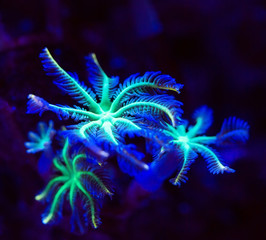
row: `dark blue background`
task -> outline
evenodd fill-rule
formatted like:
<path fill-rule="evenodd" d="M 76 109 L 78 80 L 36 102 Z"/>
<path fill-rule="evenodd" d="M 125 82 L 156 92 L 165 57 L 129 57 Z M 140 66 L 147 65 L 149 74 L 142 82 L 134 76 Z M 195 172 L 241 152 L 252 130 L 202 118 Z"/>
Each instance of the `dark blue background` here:
<path fill-rule="evenodd" d="M 266 2 L 253 0 L 137 0 L 96 1 L 86 0 L 73 1 L 53 0 L 42 1 L 23 0 L 1 0 L 0 5 L 0 177 L 0 239 L 36 239 L 40 240 L 53 239 L 95 239 L 99 240 L 120 239 L 214 239 L 223 240 L 266 239 L 266 133 Z M 70 233 L 67 218 L 57 226 L 42 226 L 40 215 L 45 207 L 34 200 L 34 196 L 44 185 L 47 180 L 39 176 L 37 169 L 37 160 L 40 155 L 29 155 L 25 153 L 24 143 L 27 139 L 27 132 L 36 128 L 39 116 L 25 114 L 26 110 L 27 94 L 33 93 L 53 103 L 72 104 L 72 100 L 62 94 L 52 83 L 52 79 L 45 76 L 38 57 L 41 49 L 46 46 L 65 70 L 77 72 L 81 80 L 86 81 L 86 74 L 84 56 L 91 52 L 96 53 L 100 62 L 107 74 L 120 76 L 121 81 L 135 72 L 155 71 L 159 70 L 174 77 L 179 82 L 185 84 L 181 94 L 175 97 L 184 103 L 184 117 L 189 118 L 194 109 L 204 104 L 214 109 L 214 123 L 208 133 L 213 135 L 218 132 L 225 117 L 236 116 L 250 122 L 250 139 L 246 147 L 238 147 L 239 152 L 232 151 L 226 156 L 238 155 L 238 160 L 231 162 L 231 166 L 236 170 L 236 174 L 212 175 L 208 172 L 204 160 L 194 163 L 188 175 L 189 181 L 180 188 L 175 187 L 166 182 L 161 190 L 150 195 L 139 190 L 130 179 L 117 171 L 115 180 L 116 194 L 112 202 L 107 200 L 101 213 L 103 223 L 98 230 L 89 230 L 85 236 L 77 236 Z M 42 120 L 54 119 L 57 128 L 63 124 L 53 114 L 45 113 Z"/>

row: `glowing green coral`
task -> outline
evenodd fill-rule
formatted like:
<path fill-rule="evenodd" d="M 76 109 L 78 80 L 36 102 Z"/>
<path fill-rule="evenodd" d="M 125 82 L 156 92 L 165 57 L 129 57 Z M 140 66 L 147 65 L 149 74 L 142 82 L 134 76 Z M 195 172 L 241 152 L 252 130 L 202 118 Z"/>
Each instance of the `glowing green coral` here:
<path fill-rule="evenodd" d="M 139 119 L 148 119 L 153 115 L 160 125 L 160 121 L 170 121 L 173 126 L 181 113 L 180 106 L 182 104 L 171 96 L 164 94 L 165 90 L 172 90 L 178 92 L 182 85 L 175 82 L 175 80 L 168 75 L 163 75 L 158 72 L 148 72 L 141 76 L 137 74 L 131 76 L 117 87 L 118 82 L 118 77 L 108 77 L 101 68 L 94 54 L 90 54 L 86 59 L 89 76 L 89 80 L 97 94 L 80 82 L 77 75 L 64 71 L 51 56 L 46 47 L 40 55 L 46 73 L 56 78 L 55 84 L 85 107 L 82 108 L 77 106 L 71 107 L 51 104 L 43 99 L 32 94 L 29 95 L 28 109 L 28 113 L 40 113 L 40 115 L 45 111 L 51 111 L 56 113 L 60 119 L 66 119 L 71 118 L 81 123 L 71 126 L 74 130 L 68 132 L 76 135 L 83 139 L 87 139 L 92 136 L 99 142 L 107 142 L 118 147 L 119 143 L 124 141 L 123 136 L 128 133 L 137 133 L 142 129 L 138 124 Z M 142 168 L 147 168 L 146 164 L 139 162 L 135 163 Z"/>
<path fill-rule="evenodd" d="M 118 85 L 119 81 L 118 77 L 108 77 L 100 66 L 94 54 L 90 54 L 86 59 L 89 81 L 93 89 L 88 88 L 84 83 L 79 81 L 77 74 L 64 71 L 53 58 L 46 47 L 40 55 L 44 69 L 48 75 L 55 77 L 55 84 L 79 103 L 82 107 L 76 106 L 72 107 L 52 104 L 37 96 L 29 93 L 28 113 L 37 113 L 41 114 L 46 111 L 51 111 L 57 114 L 60 120 L 72 118 L 77 123 L 67 128 L 62 135 L 69 137 L 74 147 L 80 148 L 80 140 L 88 148 L 99 157 L 108 157 L 110 152 L 114 149 L 118 152 L 118 163 L 121 170 L 135 177 L 138 182 L 149 191 L 153 191 L 159 188 L 164 180 L 168 178 L 178 169 L 177 177 L 170 180 L 174 185 L 179 185 L 187 180 L 186 174 L 192 162 L 200 155 L 207 160 L 209 170 L 213 173 L 234 172 L 234 170 L 223 164 L 218 155 L 209 145 L 213 144 L 220 145 L 246 141 L 248 137 L 248 124 L 240 119 L 230 118 L 224 122 L 220 133 L 215 136 L 202 136 L 212 123 L 212 111 L 206 107 L 202 107 L 195 112 L 194 117 L 196 124 L 188 127 L 185 121 L 179 122 L 182 111 L 179 106 L 183 105 L 172 96 L 166 94 L 167 89 L 178 93 L 182 85 L 176 83 L 174 79 L 159 72 L 147 72 L 142 76 L 135 74 L 126 79 L 123 83 Z M 72 210 L 72 223 L 83 229 L 79 206 L 87 210 L 86 219 L 89 214 L 89 221 L 92 227 L 97 228 L 100 222 L 98 214 L 98 202 L 106 195 L 113 195 L 107 178 L 102 172 L 102 168 L 91 168 L 86 154 L 82 152 L 75 153 L 70 156 L 69 151 L 69 142 L 67 138 L 61 155 L 53 159 L 53 164 L 59 174 L 49 181 L 44 190 L 36 196 L 36 200 L 46 200 L 49 204 L 48 210 L 43 214 L 43 224 L 49 223 L 61 215 L 64 199 L 67 199 Z M 125 134 L 139 134 L 150 140 L 148 153 L 160 150 L 153 162 L 148 163 L 142 162 L 144 154 L 138 152 L 135 146 L 130 144 L 125 145 Z M 39 141 L 40 139 L 36 134 L 30 133 L 31 142 L 26 143 L 29 152 L 36 152 L 43 149 L 49 141 Z M 99 159 L 93 158 L 92 162 L 102 164 Z M 178 160 L 173 157 L 172 152 L 178 153 Z M 49 135 L 40 134 L 44 139 L 48 139 Z M 127 157 L 128 161 L 123 160 Z"/>
<path fill-rule="evenodd" d="M 187 128 L 187 124 L 186 122 L 176 127 L 174 127 L 168 124 L 166 128 L 161 131 L 172 139 L 162 148 L 158 158 L 164 154 L 167 150 L 176 149 L 178 153 L 178 157 L 182 164 L 181 168 L 176 177 L 170 180 L 172 184 L 180 186 L 181 182 L 186 182 L 187 180 L 186 174 L 190 166 L 198 156 L 199 153 L 204 159 L 205 158 L 208 164 L 208 168 L 211 173 L 216 174 L 226 172 L 234 172 L 234 170 L 222 163 L 218 154 L 218 153 L 208 145 L 214 144 L 218 145 L 226 141 L 236 141 L 236 140 L 244 142 L 248 139 L 248 131 L 249 127 L 247 123 L 242 120 L 234 118 L 229 118 L 229 120 L 225 120 L 221 132 L 215 136 L 198 136 L 204 133 L 212 123 L 212 110 L 204 106 L 195 111 L 194 118 L 196 120 L 196 124 Z"/>
<path fill-rule="evenodd" d="M 158 99 L 144 93 L 149 91 L 160 92 L 159 88 L 163 90 L 167 89 L 179 92 L 179 89 L 183 86 L 180 84 L 176 84 L 174 79 L 167 75 L 160 75 L 160 72 L 150 72 L 141 77 L 134 75 L 129 78 L 125 81 L 124 85 L 120 84 L 119 88 L 115 88 L 118 83 L 118 77 L 113 77 L 109 78 L 102 70 L 94 54 L 89 55 L 86 59 L 90 76 L 89 81 L 93 85 L 100 100 L 98 104 L 95 93 L 80 82 L 76 74 L 67 73 L 57 64 L 50 54 L 46 47 L 40 55 L 44 68 L 48 74 L 57 78 L 55 84 L 75 99 L 81 104 L 91 109 L 89 110 L 75 106 L 73 108 L 66 106 L 59 106 L 51 104 L 38 97 L 31 94 L 29 96 L 28 113 L 40 112 L 40 114 L 45 111 L 49 110 L 57 113 L 59 117 L 66 118 L 71 117 L 76 120 L 84 120 L 78 127 L 80 136 L 84 138 L 92 131 L 92 128 L 97 127 L 104 132 L 107 140 L 117 145 L 118 141 L 116 134 L 117 125 L 124 125 L 126 130 L 137 131 L 141 129 L 131 120 L 126 117 L 138 108 L 140 112 L 143 111 L 148 113 L 159 112 L 167 116 L 175 126 L 175 109 L 179 107 L 180 103 L 174 100 L 170 97 L 164 96 L 163 100 Z M 131 93 L 134 97 L 129 97 Z M 175 108 L 171 105 L 175 104 Z"/>
<path fill-rule="evenodd" d="M 55 158 L 53 162 L 56 169 L 59 171 L 60 175 L 55 177 L 51 180 L 48 183 L 44 190 L 38 195 L 34 198 L 37 200 L 51 199 L 51 203 L 47 213 L 44 214 L 42 222 L 46 224 L 53 220 L 60 210 L 59 207 L 63 202 L 65 194 L 68 194 L 69 201 L 73 214 L 76 213 L 75 207 L 76 207 L 74 203 L 78 193 L 88 203 L 89 208 L 91 225 L 95 228 L 97 228 L 100 221 L 98 214 L 97 199 L 94 198 L 97 197 L 98 198 L 107 195 L 111 196 L 113 194 L 106 183 L 106 177 L 99 177 L 96 170 L 86 169 L 82 170 L 80 166 L 82 166 L 79 161 L 86 159 L 86 155 L 82 153 L 73 156 L 73 158 L 69 158 L 68 150 L 69 146 L 68 140 L 66 140 L 65 144 L 62 151 L 62 158 Z"/>

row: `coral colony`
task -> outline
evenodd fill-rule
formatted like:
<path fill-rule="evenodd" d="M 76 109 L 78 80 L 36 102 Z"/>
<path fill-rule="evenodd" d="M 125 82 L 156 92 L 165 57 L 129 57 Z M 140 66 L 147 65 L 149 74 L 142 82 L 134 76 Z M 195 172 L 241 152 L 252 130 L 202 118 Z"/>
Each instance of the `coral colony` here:
<path fill-rule="evenodd" d="M 212 110 L 204 106 L 196 110 L 193 117 L 196 123 L 194 126 L 187 126 L 187 122 L 183 123 L 176 127 L 167 124 L 166 128 L 161 130 L 164 134 L 170 138 L 168 142 L 160 149 L 162 154 L 166 148 L 174 147 L 178 153 L 178 157 L 181 158 L 182 166 L 175 178 L 169 179 L 172 184 L 180 186 L 181 182 L 186 182 L 187 178 L 185 175 L 189 169 L 190 164 L 197 158 L 199 153 L 207 162 L 209 171 L 214 174 L 229 172 L 233 173 L 235 171 L 221 162 L 218 153 L 208 145 L 219 145 L 228 140 L 240 141 L 245 142 L 248 138 L 248 129 L 249 127 L 247 123 L 237 118 L 229 118 L 229 120 L 225 120 L 220 133 L 215 136 L 199 136 L 206 132 L 212 123 Z"/>
<path fill-rule="evenodd" d="M 186 174 L 192 162 L 200 156 L 206 160 L 209 171 L 214 174 L 226 172 L 231 173 L 235 171 L 224 164 L 214 147 L 228 144 L 243 143 L 248 139 L 249 126 L 245 121 L 232 117 L 224 121 L 221 131 L 215 136 L 207 136 L 203 135 L 212 123 L 212 110 L 205 106 L 199 108 L 193 115 L 195 125 L 188 125 L 187 121 L 181 118 L 181 102 L 177 101 L 171 92 L 179 93 L 182 86 L 171 77 L 157 72 L 147 72 L 142 76 L 138 74 L 131 75 L 121 84 L 118 77 L 108 77 L 100 66 L 94 53 L 86 57 L 86 64 L 89 76 L 88 83 L 92 88 L 87 87 L 84 83 L 79 80 L 77 74 L 64 71 L 53 58 L 46 47 L 40 55 L 44 69 L 48 75 L 55 79 L 55 85 L 74 99 L 79 105 L 67 106 L 49 103 L 40 97 L 29 93 L 28 113 L 37 113 L 41 116 L 44 111 L 53 111 L 60 120 L 73 119 L 74 125 L 67 126 L 65 130 L 55 132 L 60 136 L 63 136 L 62 150 L 52 156 L 50 160 L 55 173 L 42 192 L 35 197 L 36 201 L 46 200 L 48 207 L 43 216 L 43 224 L 54 222 L 60 218 L 62 214 L 63 205 L 70 207 L 72 212 L 71 224 L 73 232 L 76 228 L 83 233 L 89 225 L 96 229 L 100 223 L 99 213 L 100 203 L 105 196 L 113 194 L 112 182 L 107 170 L 109 155 L 116 156 L 118 164 L 122 171 L 132 176 L 148 191 L 154 191 L 160 187 L 164 180 L 170 178 L 172 184 L 180 186 L 181 182 L 187 182 Z M 25 143 L 28 153 L 35 153 L 50 148 L 55 131 L 52 122 L 47 125 L 41 122 L 38 126 L 40 135 L 29 131 L 29 142 Z M 126 144 L 125 136 L 143 136 L 147 142 L 146 152 L 153 155 L 152 161 L 146 162 L 144 153 L 138 151 L 136 146 L 132 144 Z M 176 178 L 171 178 L 176 171 Z M 69 202 L 69 204 L 63 204 L 64 200 Z"/>

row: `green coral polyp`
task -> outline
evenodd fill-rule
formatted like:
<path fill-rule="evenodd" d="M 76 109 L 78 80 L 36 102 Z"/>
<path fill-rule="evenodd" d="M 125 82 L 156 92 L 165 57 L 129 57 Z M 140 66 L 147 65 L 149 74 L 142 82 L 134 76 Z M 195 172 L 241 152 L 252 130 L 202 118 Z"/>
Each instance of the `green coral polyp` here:
<path fill-rule="evenodd" d="M 153 115 L 163 119 L 167 116 L 170 120 L 172 125 L 176 125 L 176 120 L 179 116 L 181 103 L 173 99 L 173 97 L 162 93 L 166 90 L 172 90 L 178 92 L 182 85 L 176 83 L 174 79 L 167 75 L 163 75 L 158 72 L 148 72 L 143 76 L 133 75 L 124 81 L 124 85 L 120 84 L 119 87 L 116 87 L 119 81 L 118 77 L 108 77 L 101 68 L 96 58 L 95 54 L 91 54 L 86 58 L 89 75 L 89 81 L 96 92 L 96 94 L 82 82 L 80 82 L 77 75 L 64 71 L 53 58 L 46 47 L 40 55 L 44 69 L 50 76 L 56 77 L 55 84 L 85 107 L 83 108 L 76 106 L 73 107 L 50 104 L 43 99 L 32 94 L 29 95 L 28 109 L 28 113 L 35 113 L 39 112 L 41 114 L 45 111 L 51 111 L 56 113 L 60 119 L 66 119 L 70 117 L 77 121 L 83 121 L 75 127 L 79 136 L 83 138 L 89 137 L 93 127 L 97 127 L 99 130 L 104 132 L 105 140 L 116 145 L 119 143 L 118 136 L 128 131 L 138 131 L 142 129 L 137 125 L 137 118 L 133 118 L 137 111 L 144 118 Z M 117 129 L 121 124 L 125 126 L 120 129 L 120 133 Z M 163 94 L 159 99 L 157 93 Z M 98 99 L 96 98 L 97 93 Z"/>
<path fill-rule="evenodd" d="M 77 193 L 83 195 L 89 204 L 91 225 L 97 229 L 99 220 L 97 215 L 97 211 L 98 211 L 94 197 L 86 187 L 86 185 L 94 186 L 99 194 L 103 196 L 106 195 L 112 196 L 112 193 L 101 179 L 92 171 L 82 171 L 78 166 L 79 160 L 86 159 L 86 155 L 81 153 L 74 156 L 72 160 L 68 155 L 68 151 L 69 145 L 68 140 L 66 140 L 62 153 L 62 162 L 60 158 L 55 158 L 53 162 L 56 169 L 60 172 L 60 176 L 58 176 L 50 180 L 44 190 L 34 198 L 38 201 L 46 199 L 52 192 L 52 199 L 51 204 L 48 211 L 44 216 L 42 222 L 46 224 L 52 221 L 57 213 L 59 208 L 60 203 L 63 202 L 64 195 L 68 193 L 68 197 L 72 211 L 74 212 L 75 204 L 74 206 L 75 197 Z"/>
<path fill-rule="evenodd" d="M 111 129 L 115 128 L 115 124 L 118 122 L 126 124 L 136 131 L 141 130 L 141 128 L 136 125 L 136 124 L 129 120 L 121 118 L 122 117 L 114 117 L 115 115 L 115 113 L 110 113 L 110 111 L 106 111 L 108 112 L 104 112 L 100 115 L 99 116 L 99 120 L 89 122 L 89 123 L 82 126 L 79 130 L 80 135 L 84 138 L 86 138 L 86 134 L 87 130 L 89 133 L 90 128 L 97 126 L 102 129 L 103 129 L 106 134 L 108 140 L 116 145 L 118 144 L 118 142 L 116 138 L 114 137 L 113 130 Z"/>
<path fill-rule="evenodd" d="M 186 124 L 182 124 L 176 127 L 174 127 L 168 124 L 162 132 L 166 135 L 172 138 L 166 145 L 166 146 L 162 147 L 161 154 L 165 152 L 166 147 L 172 145 L 178 153 L 178 158 L 182 161 L 182 165 L 176 177 L 169 181 L 175 185 L 181 185 L 181 182 L 186 182 L 187 180 L 186 174 L 189 169 L 190 165 L 195 161 L 199 154 L 204 158 L 205 158 L 208 164 L 208 168 L 211 173 L 216 174 L 226 172 L 234 172 L 234 170 L 227 166 L 222 163 L 218 154 L 210 147 L 207 145 L 214 144 L 218 141 L 216 136 L 197 136 L 203 133 L 208 129 L 212 122 L 212 110 L 204 106 L 195 111 L 194 117 L 196 121 L 195 125 L 189 126 L 187 130 Z"/>

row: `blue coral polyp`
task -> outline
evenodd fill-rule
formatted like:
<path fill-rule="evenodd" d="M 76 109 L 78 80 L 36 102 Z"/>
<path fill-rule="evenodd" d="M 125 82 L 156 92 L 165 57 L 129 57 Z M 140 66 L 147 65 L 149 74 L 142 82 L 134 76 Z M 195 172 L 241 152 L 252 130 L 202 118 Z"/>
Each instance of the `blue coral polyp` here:
<path fill-rule="evenodd" d="M 108 77 L 101 68 L 96 58 L 95 54 L 91 54 L 86 58 L 89 75 L 89 82 L 93 85 L 94 91 L 86 86 L 84 83 L 79 81 L 77 74 L 64 71 L 53 58 L 46 47 L 40 55 L 44 69 L 48 75 L 56 78 L 54 83 L 62 90 L 84 107 L 75 106 L 73 107 L 51 104 L 39 97 L 32 94 L 29 95 L 28 109 L 28 113 L 42 113 L 46 111 L 51 111 L 57 114 L 60 119 L 66 119 L 71 118 L 80 123 L 72 126 L 72 130 L 68 132 L 84 139 L 94 136 L 94 140 L 99 143 L 104 142 L 114 145 L 116 150 L 121 148 L 115 147 L 124 142 L 123 138 L 125 134 L 138 133 L 141 129 L 149 127 L 148 123 L 144 126 L 140 127 L 138 123 L 140 118 L 149 119 L 151 114 L 156 116 L 159 126 L 161 121 L 168 119 L 172 125 L 175 125 L 182 111 L 180 109 L 181 103 L 177 101 L 171 96 L 164 94 L 165 90 L 172 90 L 178 92 L 183 85 L 177 84 L 174 79 L 167 75 L 160 74 L 160 72 L 146 72 L 144 76 L 132 75 L 121 84 L 117 87 L 119 80 L 117 77 Z M 147 168 L 147 165 L 136 162 L 136 165 Z M 98 102 L 96 96 L 99 100 Z"/>

